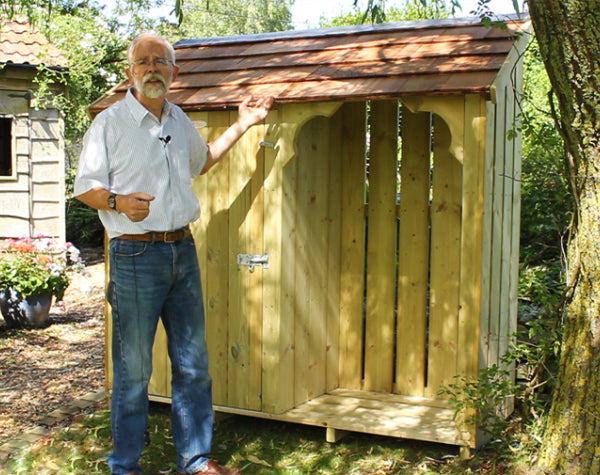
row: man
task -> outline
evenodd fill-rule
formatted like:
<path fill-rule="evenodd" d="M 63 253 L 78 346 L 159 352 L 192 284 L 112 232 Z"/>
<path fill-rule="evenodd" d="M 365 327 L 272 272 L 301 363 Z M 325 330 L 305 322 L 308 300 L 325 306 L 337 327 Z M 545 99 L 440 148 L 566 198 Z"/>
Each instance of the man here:
<path fill-rule="evenodd" d="M 164 99 L 179 70 L 172 45 L 155 34 L 144 34 L 135 39 L 129 47 L 127 74 L 133 85 L 123 100 L 97 115 L 85 136 L 74 192 L 79 200 L 98 210 L 109 237 L 110 278 L 107 293 L 113 316 L 113 336 L 112 341 L 114 376 L 111 409 L 113 444 L 109 464 L 114 475 L 141 474 L 139 460 L 143 447 L 148 415 L 147 385 L 151 374 L 152 346 L 159 317 L 163 322 L 168 338 L 168 350 L 172 365 L 172 423 L 178 473 L 199 475 L 238 474 L 239 470 L 220 466 L 209 457 L 212 439 L 212 399 L 205 338 L 205 326 L 200 277 L 193 238 L 188 225 L 199 217 L 199 204 L 192 190 L 191 178 L 207 171 L 218 162 L 248 128 L 265 118 L 274 98 L 246 99 L 241 103 L 237 121 L 217 139 L 207 145 L 199 136 L 192 123 L 182 110 Z"/>

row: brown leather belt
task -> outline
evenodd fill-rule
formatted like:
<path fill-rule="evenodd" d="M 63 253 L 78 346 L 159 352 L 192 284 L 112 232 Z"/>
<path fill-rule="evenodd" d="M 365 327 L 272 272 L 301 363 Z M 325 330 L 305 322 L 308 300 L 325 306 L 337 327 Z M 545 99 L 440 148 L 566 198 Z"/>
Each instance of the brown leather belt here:
<path fill-rule="evenodd" d="M 159 242 L 172 243 L 188 237 L 191 233 L 189 226 L 174 231 L 154 232 L 150 232 L 143 234 L 125 234 L 117 236 L 118 239 L 126 239 L 150 242 Z"/>

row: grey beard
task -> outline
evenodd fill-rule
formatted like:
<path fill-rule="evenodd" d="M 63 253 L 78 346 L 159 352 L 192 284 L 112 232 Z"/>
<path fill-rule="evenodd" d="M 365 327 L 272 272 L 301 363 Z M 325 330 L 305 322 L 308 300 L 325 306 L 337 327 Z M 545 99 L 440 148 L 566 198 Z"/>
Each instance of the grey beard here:
<path fill-rule="evenodd" d="M 162 77 L 155 75 L 143 78 L 142 81 L 134 81 L 134 86 L 142 95 L 147 97 L 151 99 L 157 99 L 162 97 L 167 94 L 168 88 L 166 81 Z M 157 84 L 149 84 L 143 80 L 152 80 L 157 79 L 161 82 Z"/>
<path fill-rule="evenodd" d="M 157 99 L 162 97 L 166 94 L 167 90 L 164 84 L 143 84 L 140 92 L 145 96 L 151 99 Z"/>

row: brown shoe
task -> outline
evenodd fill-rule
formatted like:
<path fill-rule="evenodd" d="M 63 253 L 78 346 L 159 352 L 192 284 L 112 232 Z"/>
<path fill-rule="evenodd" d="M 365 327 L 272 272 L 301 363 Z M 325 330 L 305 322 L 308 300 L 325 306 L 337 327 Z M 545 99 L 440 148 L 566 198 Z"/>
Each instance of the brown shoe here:
<path fill-rule="evenodd" d="M 241 471 L 239 469 L 233 468 L 224 467 L 219 465 L 215 462 L 213 460 L 209 460 L 208 464 L 204 469 L 190 475 L 241 475 Z M 183 474 L 177 474 L 180 475 L 185 475 Z"/>

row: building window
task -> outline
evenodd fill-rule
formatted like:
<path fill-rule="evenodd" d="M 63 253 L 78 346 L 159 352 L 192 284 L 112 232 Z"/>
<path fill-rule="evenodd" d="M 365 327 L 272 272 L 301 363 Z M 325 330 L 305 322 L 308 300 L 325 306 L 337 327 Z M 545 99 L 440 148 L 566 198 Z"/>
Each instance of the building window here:
<path fill-rule="evenodd" d="M 0 118 L 0 177 L 13 176 L 12 144 L 12 119 L 8 118 Z"/>

